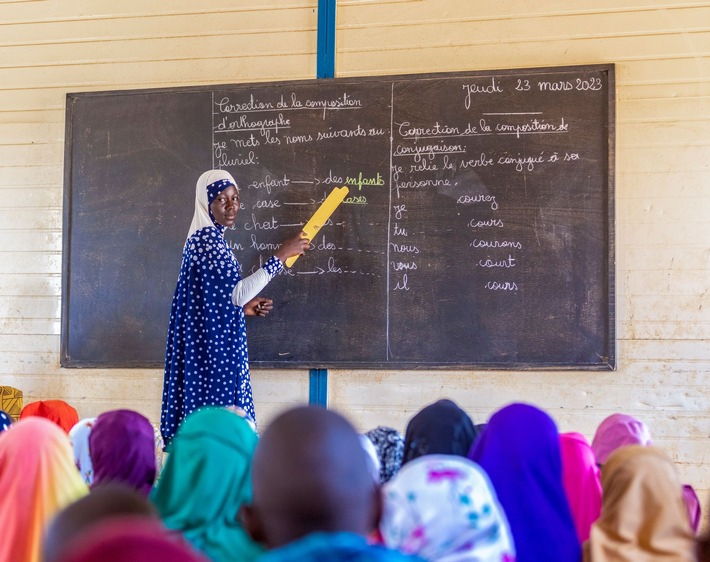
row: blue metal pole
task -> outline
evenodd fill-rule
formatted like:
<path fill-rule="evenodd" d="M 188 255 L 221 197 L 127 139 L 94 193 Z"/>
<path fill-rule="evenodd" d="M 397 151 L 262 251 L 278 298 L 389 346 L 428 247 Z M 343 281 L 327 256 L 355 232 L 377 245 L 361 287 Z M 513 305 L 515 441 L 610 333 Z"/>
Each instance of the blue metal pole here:
<path fill-rule="evenodd" d="M 335 46 L 336 28 L 336 0 L 319 0 L 318 9 L 317 52 L 317 78 L 333 78 L 335 74 Z"/>
<path fill-rule="evenodd" d="M 333 78 L 335 74 L 335 26 L 336 0 L 319 0 L 318 9 L 317 52 L 317 79 Z M 328 391 L 328 369 L 310 369 L 309 376 L 309 404 L 327 407 Z"/>

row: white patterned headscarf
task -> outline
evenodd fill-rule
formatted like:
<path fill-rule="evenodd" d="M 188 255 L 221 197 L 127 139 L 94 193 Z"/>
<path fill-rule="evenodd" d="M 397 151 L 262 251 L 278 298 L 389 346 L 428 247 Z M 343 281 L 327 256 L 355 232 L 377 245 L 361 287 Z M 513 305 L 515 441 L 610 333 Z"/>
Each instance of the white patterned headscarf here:
<path fill-rule="evenodd" d="M 404 465 L 397 475 L 384 486 L 384 511 L 379 530 L 387 547 L 434 562 L 515 562 L 515 550 L 507 519 L 485 472 L 476 464 L 462 457 L 445 455 L 425 455 Z"/>
<path fill-rule="evenodd" d="M 238 189 L 237 184 L 232 175 L 224 170 L 210 170 L 203 173 L 199 178 L 196 185 L 195 210 L 187 238 L 189 239 L 194 233 L 203 228 L 210 226 L 215 226 L 209 207 L 217 193 L 225 189 L 230 185 L 234 186 Z"/>
<path fill-rule="evenodd" d="M 73 447 L 75 463 L 86 484 L 90 486 L 93 482 L 93 466 L 89 449 L 89 437 L 96 417 L 82 419 L 74 425 L 69 432 L 69 437 Z"/>
<path fill-rule="evenodd" d="M 378 486 L 380 485 L 380 468 L 381 470 L 380 462 L 377 451 L 374 445 L 367 435 L 361 434 L 359 437 L 362 446 L 367 455 L 367 461 L 371 476 L 374 484 Z"/>

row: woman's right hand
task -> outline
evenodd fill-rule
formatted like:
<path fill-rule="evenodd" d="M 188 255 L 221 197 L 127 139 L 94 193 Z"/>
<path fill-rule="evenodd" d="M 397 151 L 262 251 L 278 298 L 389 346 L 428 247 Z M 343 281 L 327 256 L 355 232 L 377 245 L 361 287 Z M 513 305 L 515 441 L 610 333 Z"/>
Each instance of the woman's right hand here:
<path fill-rule="evenodd" d="M 283 263 L 290 257 L 303 255 L 310 247 L 310 241 L 302 230 L 299 234 L 294 237 L 283 242 L 278 250 L 273 254 Z"/>

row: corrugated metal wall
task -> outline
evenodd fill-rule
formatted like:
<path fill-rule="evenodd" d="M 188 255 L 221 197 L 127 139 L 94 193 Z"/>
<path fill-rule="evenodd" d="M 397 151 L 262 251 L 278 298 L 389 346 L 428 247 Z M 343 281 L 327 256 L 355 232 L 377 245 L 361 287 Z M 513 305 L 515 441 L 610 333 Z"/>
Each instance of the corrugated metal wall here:
<path fill-rule="evenodd" d="M 329 404 L 347 413 L 362 430 L 383 423 L 402 428 L 415 410 L 441 396 L 452 397 L 468 409 L 478 423 L 501 405 L 514 400 L 528 400 L 549 410 L 564 430 L 580 430 L 589 436 L 607 414 L 620 410 L 639 416 L 650 425 L 658 444 L 670 451 L 679 464 L 684 479 L 706 493 L 710 487 L 710 296 L 710 18 L 710 3 L 626 0 L 542 1 L 399 0 L 385 1 L 352 0 L 338 2 L 336 75 L 349 76 L 604 63 L 617 64 L 617 210 L 618 372 L 609 373 L 569 372 L 330 372 Z M 162 373 L 142 370 L 65 370 L 58 368 L 61 263 L 64 103 L 66 92 L 314 78 L 318 1 L 245 2 L 220 0 L 157 2 L 86 0 L 0 1 L 0 382 L 24 389 L 27 399 L 62 398 L 76 404 L 83 416 L 119 406 L 135 408 L 158 420 Z M 307 371 L 262 371 L 254 373 L 255 398 L 263 422 L 288 404 L 308 400 Z"/>

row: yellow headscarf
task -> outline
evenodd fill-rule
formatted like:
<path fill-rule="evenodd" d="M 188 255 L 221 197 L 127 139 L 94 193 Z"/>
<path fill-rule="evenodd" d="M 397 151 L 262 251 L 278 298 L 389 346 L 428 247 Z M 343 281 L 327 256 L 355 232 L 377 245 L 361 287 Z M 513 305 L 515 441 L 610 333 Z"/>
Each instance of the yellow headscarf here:
<path fill-rule="evenodd" d="M 88 489 L 75 465 L 69 436 L 47 418 L 29 417 L 14 423 L 12 430 L 0 434 L 0 562 L 38 562 L 41 558 L 41 543 L 47 524 L 59 510 L 88 493 Z"/>
<path fill-rule="evenodd" d="M 654 447 L 628 446 L 619 449 L 612 454 L 602 468 L 602 482 L 603 494 L 601 516 L 592 526 L 589 540 L 584 546 L 584 562 L 694 562 L 694 541 L 682 495 L 682 487 L 672 460 L 662 451 Z"/>

